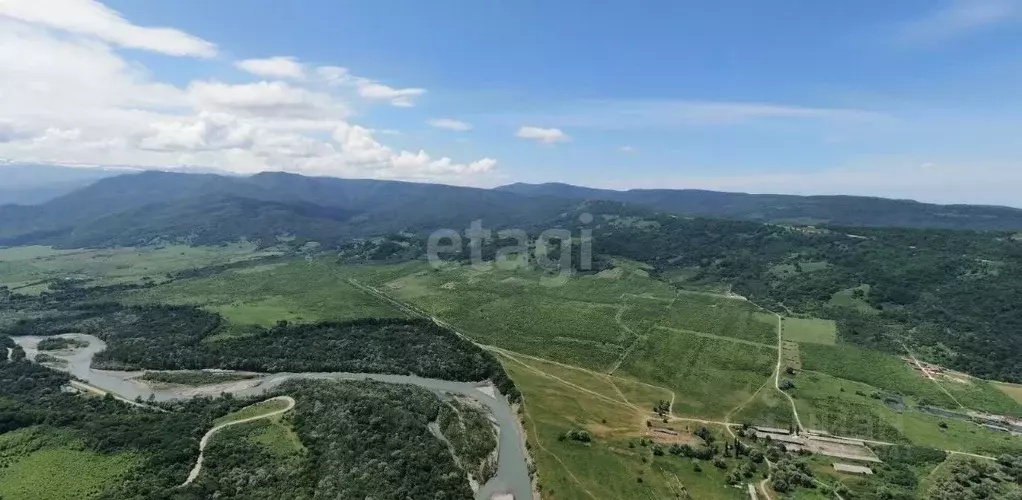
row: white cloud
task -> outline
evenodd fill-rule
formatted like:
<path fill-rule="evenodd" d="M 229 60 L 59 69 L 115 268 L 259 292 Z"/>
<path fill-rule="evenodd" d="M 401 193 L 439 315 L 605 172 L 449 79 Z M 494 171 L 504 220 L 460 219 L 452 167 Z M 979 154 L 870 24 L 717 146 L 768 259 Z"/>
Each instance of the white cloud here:
<path fill-rule="evenodd" d="M 410 88 L 398 89 L 366 79 L 357 79 L 356 84 L 359 95 L 370 100 L 382 100 L 389 101 L 393 106 L 400 107 L 413 107 L 415 104 L 414 99 L 425 94 L 427 90 L 419 88 Z"/>
<path fill-rule="evenodd" d="M 451 119 L 442 118 L 438 119 L 433 119 L 426 122 L 432 127 L 456 131 L 467 131 L 473 129 L 472 125 L 462 121 Z"/>
<path fill-rule="evenodd" d="M 634 152 L 635 148 L 631 146 L 626 145 L 618 148 L 619 151 L 627 153 Z"/>
<path fill-rule="evenodd" d="M 305 79 L 305 71 L 303 65 L 298 62 L 293 58 L 289 57 L 273 57 L 264 59 L 250 59 L 237 62 L 236 67 L 243 70 L 258 76 L 277 78 L 286 78 L 300 80 Z"/>
<path fill-rule="evenodd" d="M 346 84 L 352 81 L 352 76 L 347 68 L 335 66 L 322 66 L 317 68 L 316 69 L 316 74 L 328 84 L 334 86 L 338 86 Z"/>
<path fill-rule="evenodd" d="M 346 98 L 357 94 L 354 80 L 348 90 L 324 85 L 324 71 L 317 70 L 315 83 L 263 81 L 244 83 L 227 83 L 201 79 L 179 86 L 155 80 L 145 67 L 119 53 L 109 40 L 86 37 L 71 37 L 54 32 L 50 24 L 19 21 L 0 16 L 0 157 L 12 160 L 107 165 L 130 165 L 148 168 L 196 168 L 245 173 L 270 170 L 329 176 L 436 181 L 475 185 L 482 176 L 494 176 L 495 161 L 487 158 L 464 163 L 418 151 L 404 151 L 381 144 L 370 130 L 350 122 L 351 115 Z M 327 76 L 341 77 L 344 72 L 325 70 Z"/>
<path fill-rule="evenodd" d="M 663 100 L 590 100 L 576 102 L 548 113 L 537 115 L 514 115 L 507 118 L 519 121 L 541 121 L 558 127 L 591 128 L 610 130 L 643 129 L 659 129 L 683 126 L 732 125 L 759 120 L 806 120 L 848 122 L 869 122 L 889 119 L 885 115 L 865 110 L 854 109 L 811 107 L 755 102 Z"/>
<path fill-rule="evenodd" d="M 570 140 L 569 136 L 559 129 L 555 128 L 543 128 L 531 126 L 523 126 L 517 131 L 516 136 L 520 138 L 536 140 L 546 144 L 553 144 L 559 142 L 565 142 Z"/>
<path fill-rule="evenodd" d="M 414 107 L 415 99 L 427 93 L 427 89 L 417 88 L 394 88 L 370 79 L 352 75 L 349 69 L 337 66 L 321 66 L 316 69 L 316 75 L 330 86 L 339 87 L 353 87 L 359 96 L 372 101 L 388 101 L 393 107 Z"/>
<path fill-rule="evenodd" d="M 348 114 L 347 107 L 337 101 L 329 94 L 314 92 L 279 81 L 271 82 L 264 81 L 255 83 L 231 85 L 218 82 L 196 81 L 188 85 L 188 96 L 198 107 L 227 110 L 258 116 L 337 119 L 343 118 Z"/>
<path fill-rule="evenodd" d="M 153 51 L 175 56 L 214 57 L 218 51 L 214 44 L 176 29 L 144 27 L 132 24 L 115 11 L 94 0 L 5 0 L 0 3 L 0 15 L 46 27 L 92 37 L 124 47 Z"/>
<path fill-rule="evenodd" d="M 486 173 L 492 171 L 497 163 L 493 158 L 486 158 L 467 164 L 459 164 L 446 157 L 434 160 L 426 152 L 421 150 L 416 153 L 405 151 L 396 152 L 376 141 L 369 129 L 355 125 L 343 124 L 334 131 L 333 140 L 340 145 L 340 151 L 350 163 L 374 170 L 392 169 L 381 177 L 418 178 L 426 178 L 437 175 L 456 175 Z"/>
<path fill-rule="evenodd" d="M 1012 21 L 1022 21 L 1022 3 L 1017 0 L 952 0 L 942 8 L 932 12 L 919 19 L 899 25 L 895 32 L 896 38 L 905 43 L 916 44 L 933 43 Z"/>

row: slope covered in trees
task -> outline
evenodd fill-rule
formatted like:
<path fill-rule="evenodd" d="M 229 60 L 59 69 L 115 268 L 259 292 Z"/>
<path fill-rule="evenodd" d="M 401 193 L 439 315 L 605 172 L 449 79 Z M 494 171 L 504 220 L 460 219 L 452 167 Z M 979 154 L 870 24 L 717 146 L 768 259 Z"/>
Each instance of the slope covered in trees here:
<path fill-rule="evenodd" d="M 772 223 L 822 224 L 846 226 L 924 228 L 1014 230 L 1022 229 L 1022 209 L 1007 207 L 967 205 L 941 205 L 905 200 L 858 196 L 807 196 L 735 193 L 688 189 L 637 189 L 625 191 L 589 188 L 558 183 L 540 184 L 523 184 L 519 183 L 496 188 L 502 191 L 531 196 L 561 197 L 582 200 L 602 200 L 620 202 L 641 206 L 656 211 L 691 216 L 722 217 Z"/>
<path fill-rule="evenodd" d="M 327 247 L 337 246 L 354 237 L 373 236 L 403 231 L 428 232 L 440 228 L 464 229 L 472 220 L 482 220 L 488 228 L 529 227 L 545 223 L 589 200 L 612 201 L 659 212 L 774 222 L 855 226 L 1022 230 L 1022 209 L 966 205 L 940 206 L 901 200 L 844 196 L 813 196 L 755 195 L 687 190 L 638 190 L 623 192 L 558 185 L 513 185 L 494 190 L 402 182 L 309 177 L 280 173 L 264 173 L 249 177 L 228 177 L 206 174 L 147 172 L 108 178 L 35 206 L 0 206 L 0 245 L 48 244 L 66 247 L 136 245 L 162 241 L 181 241 L 207 245 L 245 238 L 273 246 L 281 237 L 300 245 L 313 240 Z"/>
<path fill-rule="evenodd" d="M 534 199 L 498 191 L 431 184 L 307 177 L 280 173 L 267 173 L 246 177 L 148 172 L 106 179 L 38 206 L 0 206 L 0 245 L 47 244 L 69 247 L 149 244 L 155 241 L 181 241 L 205 244 L 235 241 L 242 237 L 270 246 L 283 237 L 297 245 L 314 240 L 325 246 L 337 246 L 347 238 L 403 231 L 430 231 L 442 227 L 461 229 L 478 218 L 493 226 L 523 225 L 552 218 L 577 202 L 564 199 Z"/>

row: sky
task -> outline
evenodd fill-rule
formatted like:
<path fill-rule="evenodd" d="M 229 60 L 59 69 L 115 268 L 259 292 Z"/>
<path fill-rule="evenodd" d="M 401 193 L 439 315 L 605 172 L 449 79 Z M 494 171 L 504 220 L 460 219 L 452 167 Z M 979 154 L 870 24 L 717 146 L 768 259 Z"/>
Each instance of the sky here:
<path fill-rule="evenodd" d="M 868 0 L 829 2 L 515 0 L 329 0 L 277 1 L 0 0 L 0 160 L 234 172 L 287 171 L 308 175 L 409 180 L 487 187 L 516 182 L 561 182 L 605 188 L 693 188 L 765 193 L 876 195 L 936 202 L 1022 205 L 1022 0 Z"/>

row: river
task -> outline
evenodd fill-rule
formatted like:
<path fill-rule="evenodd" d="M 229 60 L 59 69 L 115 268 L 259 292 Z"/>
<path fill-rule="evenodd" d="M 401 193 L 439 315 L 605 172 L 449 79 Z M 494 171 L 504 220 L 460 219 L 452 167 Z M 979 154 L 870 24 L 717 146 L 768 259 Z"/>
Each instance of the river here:
<path fill-rule="evenodd" d="M 275 388 L 285 381 L 297 379 L 330 380 L 372 380 L 391 383 L 416 385 L 439 393 L 459 394 L 472 398 L 488 408 L 500 427 L 497 475 L 478 489 L 476 500 L 487 500 L 494 498 L 522 500 L 532 499 L 532 489 L 523 442 L 514 410 L 496 388 L 488 384 L 457 382 L 413 376 L 352 373 L 286 373 L 268 374 L 251 379 L 190 389 L 173 389 L 156 387 L 136 379 L 144 372 L 126 372 L 91 369 L 93 355 L 106 349 L 106 344 L 97 337 L 81 334 L 66 334 L 59 337 L 75 338 L 89 342 L 89 346 L 71 351 L 61 351 L 47 353 L 67 361 L 67 366 L 53 366 L 63 370 L 95 387 L 130 400 L 140 397 L 145 401 L 151 397 L 158 401 L 167 401 L 226 392 L 239 396 L 258 396 Z M 45 336 L 14 337 L 15 342 L 24 348 L 28 359 L 33 360 L 38 352 L 37 345 Z"/>

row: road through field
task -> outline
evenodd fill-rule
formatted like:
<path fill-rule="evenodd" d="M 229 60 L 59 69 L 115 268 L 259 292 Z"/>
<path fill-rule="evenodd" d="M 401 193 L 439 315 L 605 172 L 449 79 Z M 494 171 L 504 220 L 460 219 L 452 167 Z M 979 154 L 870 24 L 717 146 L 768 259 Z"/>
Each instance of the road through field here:
<path fill-rule="evenodd" d="M 192 483 L 198 477 L 201 472 L 204 460 L 204 452 L 209 442 L 216 433 L 225 428 L 250 422 L 274 417 L 291 411 L 296 406 L 296 402 L 291 396 L 280 396 L 271 398 L 257 404 L 265 403 L 271 401 L 282 400 L 287 402 L 286 408 L 260 415 L 216 425 L 205 434 L 200 441 L 199 450 L 199 454 L 196 463 L 185 482 L 179 486 L 184 487 Z"/>
<path fill-rule="evenodd" d="M 613 379 L 620 379 L 612 374 L 642 338 L 638 338 L 623 354 L 610 369 L 610 373 L 602 373 L 584 368 L 476 342 L 467 335 L 440 319 L 430 315 L 412 305 L 394 298 L 372 287 L 367 286 L 354 280 L 348 280 L 355 286 L 395 306 L 411 315 L 429 319 L 441 326 L 450 329 L 461 337 L 474 343 L 484 349 L 497 353 L 535 373 L 595 397 L 608 403 L 631 408 L 643 412 L 647 411 L 624 399 L 617 400 L 565 380 L 547 372 L 536 366 L 525 363 L 523 360 L 532 360 L 582 372 L 605 379 L 613 383 Z M 780 388 L 780 375 L 783 364 L 783 320 L 781 315 L 746 299 L 749 303 L 777 317 L 777 346 L 778 355 L 774 373 L 764 383 L 760 390 L 764 389 L 773 380 L 774 389 L 782 394 L 789 402 L 799 432 L 805 432 L 795 401 L 788 393 Z M 751 401 L 752 398 L 730 412 L 722 421 L 679 416 L 674 413 L 675 392 L 671 389 L 629 379 L 621 379 L 669 391 L 671 395 L 671 401 L 668 420 L 722 426 L 733 435 L 732 427 L 738 425 L 730 421 L 730 417 Z M 765 500 L 773 500 L 769 486 L 772 475 L 756 485 Z M 856 439 L 868 444 L 892 447 L 895 443 L 839 436 L 830 436 L 839 439 Z M 950 450 L 944 450 L 950 454 L 955 454 L 993 461 L 994 457 Z M 592 495 L 569 469 L 568 473 L 579 486 L 590 496 Z M 736 339 L 728 340 L 759 347 L 767 345 Z M 567 464 L 548 450 L 544 450 L 567 469 Z M 621 323 L 622 307 L 616 319 Z M 835 492 L 835 497 L 839 500 L 844 498 Z M 621 324 L 627 330 L 631 330 Z"/>
<path fill-rule="evenodd" d="M 780 383 L 779 378 L 783 361 L 783 321 L 781 316 L 777 313 L 773 313 L 777 319 L 777 340 L 778 358 L 775 371 L 774 382 L 776 390 L 780 392 L 787 398 L 791 405 L 796 424 L 800 432 L 805 430 L 802 424 L 800 418 L 794 399 L 785 391 L 780 388 Z"/>

